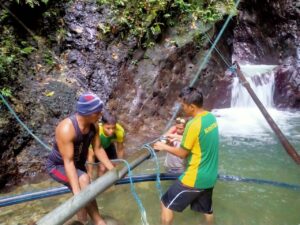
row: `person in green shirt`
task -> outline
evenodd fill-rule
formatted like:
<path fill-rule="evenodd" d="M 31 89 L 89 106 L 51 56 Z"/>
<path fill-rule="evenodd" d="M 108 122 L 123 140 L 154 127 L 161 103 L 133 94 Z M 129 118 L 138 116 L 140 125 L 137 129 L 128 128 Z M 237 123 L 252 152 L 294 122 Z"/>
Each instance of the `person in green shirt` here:
<path fill-rule="evenodd" d="M 162 224 L 167 225 L 172 223 L 174 215 L 173 211 L 182 212 L 189 204 L 192 210 L 203 213 L 207 224 L 211 224 L 213 221 L 212 199 L 213 189 L 217 179 L 218 169 L 219 135 L 217 122 L 215 116 L 211 113 L 203 109 L 203 95 L 198 89 L 191 87 L 185 87 L 179 95 L 183 109 L 186 115 L 193 117 L 186 125 L 180 147 L 171 146 L 161 142 L 157 142 L 153 145 L 156 150 L 163 151 L 173 154 L 182 158 L 187 158 L 187 164 L 185 170 L 178 179 L 168 190 L 162 197 L 161 202 L 162 213 L 161 214 Z"/>
<path fill-rule="evenodd" d="M 109 159 L 113 160 L 114 159 L 123 158 L 124 156 L 124 143 L 125 133 L 124 129 L 117 121 L 116 117 L 107 111 L 105 111 L 102 116 L 101 123 L 99 123 L 99 137 L 101 145 L 105 151 Z M 91 163 L 95 163 L 94 162 L 98 163 L 99 162 L 95 157 L 93 153 L 93 151 L 89 151 L 88 158 L 88 172 L 91 178 L 93 177 L 92 174 L 93 167 L 92 169 Z M 102 163 L 99 163 L 98 166 L 97 176 L 101 176 L 106 170 L 106 169 Z"/>

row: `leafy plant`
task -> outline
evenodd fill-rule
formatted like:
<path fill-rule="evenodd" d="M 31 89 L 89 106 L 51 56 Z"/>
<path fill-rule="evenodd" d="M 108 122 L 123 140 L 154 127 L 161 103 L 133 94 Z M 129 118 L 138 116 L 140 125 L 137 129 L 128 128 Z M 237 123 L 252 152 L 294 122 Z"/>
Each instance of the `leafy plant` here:
<path fill-rule="evenodd" d="M 8 16 L 8 11 L 4 9 L 5 10 L 0 11 L 0 22 L 4 21 Z"/>
<path fill-rule="evenodd" d="M 1 31 L 0 42 L 0 83 L 3 83 L 11 81 L 15 78 L 16 64 L 20 63 L 21 54 L 21 50 L 17 43 L 16 42 L 14 34 L 13 36 L 12 28 L 7 26 L 2 26 L 0 30 Z"/>
<path fill-rule="evenodd" d="M 26 47 L 20 50 L 21 54 L 25 55 L 29 55 L 30 54 L 37 49 L 31 46 L 27 46 L 29 47 Z"/>
<path fill-rule="evenodd" d="M 143 43 L 143 47 L 146 48 L 153 48 L 155 45 L 155 43 L 151 41 Z"/>
<path fill-rule="evenodd" d="M 50 0 L 24 0 L 26 1 L 14 0 L 19 4 L 24 3 L 28 5 L 32 8 L 34 8 L 36 6 L 40 6 L 41 3 L 47 4 L 49 1 Z"/>
<path fill-rule="evenodd" d="M 98 23 L 98 29 L 101 30 L 102 33 L 105 34 L 111 31 L 111 28 L 108 24 Z"/>
<path fill-rule="evenodd" d="M 213 23 L 218 20 L 221 19 L 224 14 L 234 12 L 234 0 L 155 0 L 97 0 L 98 5 L 105 5 L 109 7 L 111 11 L 111 23 L 107 24 L 99 24 L 99 31 L 104 35 L 108 35 L 113 32 L 115 34 L 116 26 L 119 30 L 121 37 L 125 37 L 129 35 L 135 36 L 138 40 L 140 46 L 152 46 L 152 42 L 158 39 L 163 30 L 168 26 L 172 26 L 176 24 L 182 24 L 182 27 L 188 28 L 193 27 L 198 28 L 194 25 L 200 23 Z"/>
<path fill-rule="evenodd" d="M 136 65 L 138 64 L 138 60 L 133 60 L 131 61 L 131 65 L 137 66 Z"/>
<path fill-rule="evenodd" d="M 12 95 L 11 89 L 6 87 L 2 88 L 0 91 L 1 95 L 5 96 L 6 97 L 11 97 Z"/>
<path fill-rule="evenodd" d="M 55 63 L 55 61 L 51 53 L 51 51 L 46 51 L 43 56 L 43 59 L 46 64 L 50 66 L 53 66 Z"/>
<path fill-rule="evenodd" d="M 57 43 L 58 43 L 60 44 L 65 38 L 67 34 L 67 31 L 63 28 L 59 28 L 56 32 L 56 39 Z"/>

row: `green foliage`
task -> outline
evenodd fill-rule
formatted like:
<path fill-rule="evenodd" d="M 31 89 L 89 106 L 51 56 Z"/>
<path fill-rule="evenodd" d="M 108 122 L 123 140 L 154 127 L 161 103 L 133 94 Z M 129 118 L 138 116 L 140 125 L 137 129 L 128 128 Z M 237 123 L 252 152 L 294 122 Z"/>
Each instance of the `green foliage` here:
<path fill-rule="evenodd" d="M 200 49 L 202 49 L 203 48 L 205 43 L 207 39 L 207 38 L 204 34 L 200 32 L 196 32 L 193 38 L 194 43 L 195 43 L 197 48 Z"/>
<path fill-rule="evenodd" d="M 8 11 L 7 10 L 3 10 L 1 11 L 0 12 L 0 22 L 3 22 L 8 16 Z"/>
<path fill-rule="evenodd" d="M 27 42 L 22 40 L 19 44 L 15 37 L 12 27 L 5 25 L 0 28 L 0 34 L 1 32 L 0 39 L 0 84 L 10 83 L 14 81 L 16 77 L 18 65 L 22 63 L 25 57 L 31 54 L 36 49 Z"/>
<path fill-rule="evenodd" d="M 25 55 L 29 55 L 30 54 L 37 49 L 31 46 L 27 46 L 29 47 L 26 47 L 20 50 L 21 54 Z"/>
<path fill-rule="evenodd" d="M 43 59 L 44 63 L 48 65 L 49 66 L 53 66 L 55 63 L 55 61 L 50 50 L 46 50 L 48 51 L 45 51 L 43 55 Z"/>
<path fill-rule="evenodd" d="M 15 0 L 18 4 L 22 4 L 24 3 L 28 5 L 32 8 L 34 8 L 35 6 L 39 6 L 42 4 L 40 3 L 46 4 L 50 1 L 48 0 Z"/>
<path fill-rule="evenodd" d="M 172 3 L 172 7 L 177 7 L 179 8 L 181 12 L 185 13 L 190 11 L 191 4 L 188 3 L 183 0 L 175 0 L 173 4 Z"/>
<path fill-rule="evenodd" d="M 11 97 L 12 95 L 11 89 L 6 87 L 2 88 L 0 91 L 1 95 L 5 96 L 6 97 Z"/>
<path fill-rule="evenodd" d="M 140 1 L 136 0 L 98 0 L 97 2 L 102 5 L 105 4 L 109 6 L 111 10 L 112 19 L 111 17 L 112 23 L 108 24 L 104 24 L 100 23 L 98 26 L 101 33 L 105 35 L 107 34 L 119 32 L 120 31 L 122 37 L 129 35 L 134 36 L 138 38 L 140 44 L 142 44 L 144 36 L 148 40 L 157 38 L 160 34 L 162 30 L 163 23 L 161 23 L 159 18 L 163 16 L 167 10 L 168 2 L 167 0 L 157 1 L 159 0 L 144 0 Z M 167 15 L 163 18 L 166 19 L 171 16 Z"/>
<path fill-rule="evenodd" d="M 13 80 L 15 77 L 15 69 L 14 65 L 19 62 L 18 61 L 18 57 L 20 56 L 20 49 L 16 43 L 15 38 L 12 32 L 12 29 L 6 26 L 3 26 L 1 30 L 0 28 L 1 33 L 0 40 L 0 83 L 4 83 Z"/>
<path fill-rule="evenodd" d="M 133 60 L 131 61 L 131 65 L 137 66 L 136 65 L 138 64 L 138 60 Z"/>
<path fill-rule="evenodd" d="M 98 23 L 98 28 L 101 32 L 102 34 L 106 34 L 111 31 L 111 28 L 109 24 Z"/>
<path fill-rule="evenodd" d="M 64 39 L 65 39 L 67 32 L 64 28 L 59 28 L 56 32 L 56 40 L 59 45 Z"/>
<path fill-rule="evenodd" d="M 1 52 L 0 57 L 0 73 L 4 73 L 6 68 L 7 67 L 14 61 L 15 57 L 15 55 L 5 56 L 7 55 L 3 54 L 3 52 Z"/>
<path fill-rule="evenodd" d="M 197 26 L 194 24 L 205 23 L 213 23 L 221 19 L 224 14 L 235 12 L 233 0 L 153 0 L 97 0 L 98 5 L 105 5 L 109 7 L 111 11 L 110 23 L 106 24 L 100 23 L 98 26 L 102 35 L 116 34 L 118 31 L 123 38 L 128 35 L 132 35 L 138 38 L 139 44 L 145 47 L 151 47 L 153 42 L 158 38 L 164 29 L 168 26 L 172 26 L 176 24 L 180 24 L 187 29 L 191 28 L 196 30 Z"/>
<path fill-rule="evenodd" d="M 201 9 L 200 7 L 196 7 L 193 15 L 198 18 L 201 18 L 204 23 L 212 23 L 222 18 L 222 14 L 217 10 L 213 7 L 210 6 L 205 9 Z"/>

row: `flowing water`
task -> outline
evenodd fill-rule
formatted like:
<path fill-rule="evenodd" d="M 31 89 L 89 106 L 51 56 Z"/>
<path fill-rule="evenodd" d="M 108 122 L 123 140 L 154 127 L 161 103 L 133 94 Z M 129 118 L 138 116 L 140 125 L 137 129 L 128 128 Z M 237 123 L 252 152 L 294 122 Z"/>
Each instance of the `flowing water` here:
<path fill-rule="evenodd" d="M 232 89 L 232 108 L 216 110 L 212 112 L 217 116 L 221 137 L 219 173 L 229 175 L 283 182 L 300 185 L 300 171 L 298 167 L 285 151 L 267 123 L 242 86 L 235 79 Z M 286 188 L 263 184 L 232 181 L 219 181 L 214 190 L 214 208 L 216 224 L 221 225 L 300 225 L 300 191 Z M 287 138 L 300 154 L 300 112 L 277 111 L 273 106 L 274 75 L 272 71 L 273 66 L 244 66 L 242 69 L 253 89 Z M 119 185 L 111 188 L 97 198 L 101 212 L 118 220 L 123 224 L 135 225 L 142 224 L 138 208 L 130 191 L 130 185 Z M 71 196 L 67 195 L 54 197 L 3 208 L 0 208 L 0 224 L 25 224 L 31 220 L 37 220 Z M 159 195 L 154 182 L 135 183 L 136 189 L 145 207 L 149 225 L 159 225 L 160 210 Z M 187 208 L 183 213 L 176 213 L 174 225 L 183 225 L 188 224 L 193 225 L 200 224 L 203 218 Z M 58 184 L 50 180 L 37 184 L 30 184 L 18 188 L 13 194 L 29 191 L 45 189 Z M 149 160 L 133 171 L 134 174 L 147 173 L 156 173 L 154 160 Z M 172 182 L 162 181 L 162 187 L 165 191 Z M 160 165 L 164 164 L 164 156 L 159 154 Z"/>

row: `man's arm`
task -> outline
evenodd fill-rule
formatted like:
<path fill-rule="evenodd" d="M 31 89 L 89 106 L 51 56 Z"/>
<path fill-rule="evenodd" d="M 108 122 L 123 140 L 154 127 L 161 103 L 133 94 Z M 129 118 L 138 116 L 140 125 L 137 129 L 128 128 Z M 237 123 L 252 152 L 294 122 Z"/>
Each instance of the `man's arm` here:
<path fill-rule="evenodd" d="M 154 149 L 160 151 L 166 151 L 181 158 L 186 158 L 188 156 L 189 152 L 186 150 L 180 147 L 174 147 L 161 142 L 156 142 L 154 145 Z"/>
<path fill-rule="evenodd" d="M 122 142 L 116 142 L 116 148 L 117 156 L 119 159 L 123 159 L 124 155 L 124 151 L 125 153 L 124 148 L 124 143 Z"/>
<path fill-rule="evenodd" d="M 64 164 L 64 166 L 73 194 L 76 194 L 80 192 L 80 187 L 78 177 L 75 166 L 74 161 L 74 146 L 73 141 L 75 137 L 75 131 L 71 123 L 72 122 L 67 120 L 69 119 L 65 119 L 57 126 L 55 136 L 57 144 L 63 160 Z"/>
<path fill-rule="evenodd" d="M 113 164 L 112 164 L 107 155 L 105 151 L 101 145 L 99 135 L 99 128 L 100 127 L 96 126 L 96 134 L 92 141 L 92 148 L 93 146 L 94 153 L 98 160 L 102 162 L 107 169 L 110 170 L 114 168 Z"/>
<path fill-rule="evenodd" d="M 95 162 L 95 157 L 94 152 L 91 146 L 90 146 L 88 150 L 87 162 L 86 166 L 87 168 L 87 172 L 90 178 L 92 179 L 93 177 L 93 164 L 91 164 Z"/>

